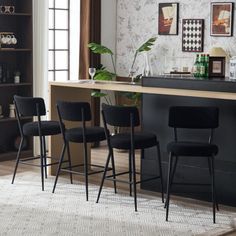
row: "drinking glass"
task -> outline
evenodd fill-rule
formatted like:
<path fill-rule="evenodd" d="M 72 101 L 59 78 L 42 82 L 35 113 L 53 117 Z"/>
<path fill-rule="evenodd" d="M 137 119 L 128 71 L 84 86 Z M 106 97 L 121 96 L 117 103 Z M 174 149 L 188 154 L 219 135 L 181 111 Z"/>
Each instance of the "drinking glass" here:
<path fill-rule="evenodd" d="M 89 68 L 89 75 L 91 76 L 91 80 L 93 84 L 94 82 L 94 77 L 96 72 L 96 68 Z"/>

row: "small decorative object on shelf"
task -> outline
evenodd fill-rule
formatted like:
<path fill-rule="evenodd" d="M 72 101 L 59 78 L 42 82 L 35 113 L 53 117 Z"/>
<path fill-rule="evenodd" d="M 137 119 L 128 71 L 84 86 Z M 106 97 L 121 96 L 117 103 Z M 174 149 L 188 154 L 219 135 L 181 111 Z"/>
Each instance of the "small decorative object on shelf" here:
<path fill-rule="evenodd" d="M 211 78 L 215 77 L 224 78 L 225 76 L 225 57 L 209 57 L 209 77 Z"/>
<path fill-rule="evenodd" d="M 0 118 L 1 120 L 4 116 L 3 115 L 2 109 L 2 106 L 0 104 Z"/>
<path fill-rule="evenodd" d="M 9 5 L 11 6 L 0 6 L 0 13 L 3 14 L 11 14 L 15 13 L 15 6 Z"/>
<path fill-rule="evenodd" d="M 236 80 L 236 56 L 235 56 L 231 58 L 230 61 L 230 79 L 232 80 Z"/>
<path fill-rule="evenodd" d="M 15 118 L 15 105 L 13 104 L 9 104 L 9 118 Z"/>
<path fill-rule="evenodd" d="M 17 72 L 14 72 L 14 83 L 20 83 L 20 77 L 21 73 L 19 71 L 15 71 Z"/>
<path fill-rule="evenodd" d="M 16 43 L 17 45 L 17 40 L 14 33 L 12 32 L 0 32 L 0 42 L 1 48 L 15 48 Z"/>

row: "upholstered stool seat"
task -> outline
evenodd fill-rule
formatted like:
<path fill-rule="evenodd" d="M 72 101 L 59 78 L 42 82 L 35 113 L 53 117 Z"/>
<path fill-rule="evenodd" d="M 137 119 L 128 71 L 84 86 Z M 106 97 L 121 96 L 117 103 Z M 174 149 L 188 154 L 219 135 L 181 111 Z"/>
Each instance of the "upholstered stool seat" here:
<path fill-rule="evenodd" d="M 216 155 L 218 152 L 218 147 L 214 144 L 205 143 L 195 142 L 183 142 L 177 141 L 179 142 L 172 142 L 167 145 L 167 150 L 173 154 L 171 155 L 182 156 L 209 156 Z"/>
<path fill-rule="evenodd" d="M 87 127 L 86 130 L 85 139 L 86 137 L 86 142 L 96 142 L 100 141 L 105 140 L 105 135 L 104 128 L 100 127 Z M 65 132 L 65 136 L 66 140 L 71 142 L 82 143 L 83 141 L 83 128 L 81 127 L 77 127 L 79 128 L 75 128 L 67 129 Z"/>
<path fill-rule="evenodd" d="M 136 132 L 134 135 L 134 148 L 137 149 L 143 149 L 155 146 L 156 144 L 157 146 L 157 140 L 155 134 L 147 132 Z M 129 150 L 131 146 L 131 144 L 130 133 L 120 133 L 122 134 L 117 134 L 113 136 L 110 137 L 111 147 L 113 148 Z"/>
<path fill-rule="evenodd" d="M 41 135 L 47 136 L 52 135 L 60 134 L 61 133 L 60 126 L 59 122 L 55 121 L 41 121 Z M 30 122 L 23 125 L 23 131 L 24 135 L 33 136 L 39 136 L 39 131 L 38 122 Z"/>

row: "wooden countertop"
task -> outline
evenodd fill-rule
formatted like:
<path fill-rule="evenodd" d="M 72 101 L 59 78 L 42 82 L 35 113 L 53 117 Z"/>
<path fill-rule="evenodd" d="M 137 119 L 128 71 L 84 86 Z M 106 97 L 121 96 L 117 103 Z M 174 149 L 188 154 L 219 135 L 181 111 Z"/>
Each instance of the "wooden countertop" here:
<path fill-rule="evenodd" d="M 215 99 L 232 100 L 236 100 L 236 93 L 228 92 L 203 91 L 201 90 L 179 89 L 168 88 L 158 87 L 148 87 L 139 85 L 131 84 L 126 82 L 114 81 L 100 81 L 102 82 L 96 81 L 95 83 L 91 83 L 91 81 L 87 80 L 79 80 L 81 81 L 55 82 L 49 82 L 49 86 L 71 87 L 76 88 L 92 89 L 105 90 L 113 91 L 128 92 L 134 92 L 150 94 L 166 95 L 179 96 L 191 97 L 206 98 Z"/>

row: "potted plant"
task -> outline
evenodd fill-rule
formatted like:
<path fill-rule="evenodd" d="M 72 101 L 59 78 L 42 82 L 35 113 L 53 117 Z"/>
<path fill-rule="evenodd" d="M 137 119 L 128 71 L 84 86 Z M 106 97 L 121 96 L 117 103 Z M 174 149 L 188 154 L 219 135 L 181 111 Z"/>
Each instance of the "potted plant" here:
<path fill-rule="evenodd" d="M 110 55 L 113 67 L 113 72 L 108 71 L 104 66 L 100 66 L 97 70 L 94 79 L 97 80 L 104 80 L 108 81 L 115 80 L 116 76 L 117 76 L 114 57 L 114 54 L 111 49 L 110 49 L 105 46 L 95 43 L 89 43 L 88 46 L 90 50 L 94 53 L 102 55 L 102 54 L 106 54 Z M 144 43 L 137 49 L 136 49 L 129 73 L 129 77 L 131 77 L 133 83 L 134 82 L 140 82 L 140 80 L 142 76 L 138 75 L 139 76 L 135 76 L 134 70 L 134 66 L 137 58 L 140 53 L 149 51 L 153 48 L 152 47 L 156 41 L 157 37 L 153 37 L 149 39 Z M 120 93 L 121 95 L 126 97 L 131 100 L 136 106 L 140 100 L 141 95 L 137 93 Z M 107 93 L 103 93 L 99 91 L 95 90 L 97 91 L 92 91 L 92 96 L 95 97 L 104 97 L 107 103 L 111 104 L 111 99 L 109 98 Z M 115 97 L 115 101 L 117 101 L 116 96 Z"/>

